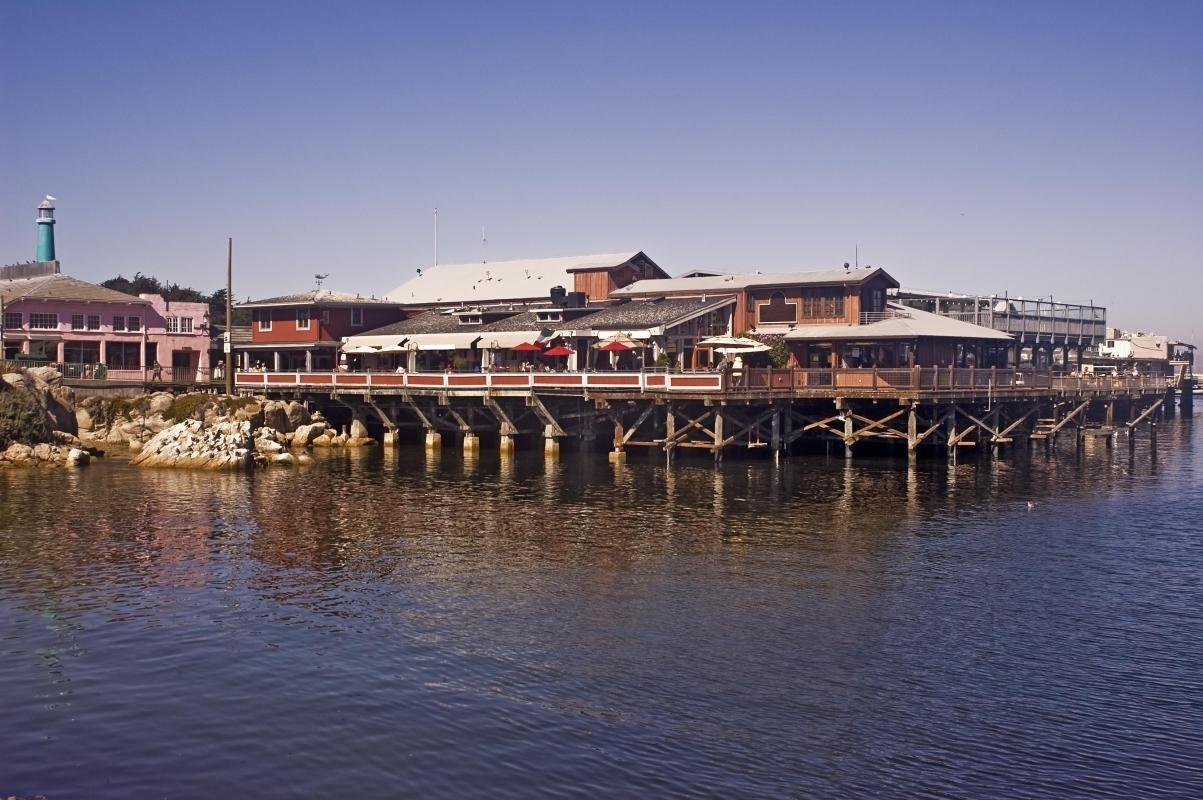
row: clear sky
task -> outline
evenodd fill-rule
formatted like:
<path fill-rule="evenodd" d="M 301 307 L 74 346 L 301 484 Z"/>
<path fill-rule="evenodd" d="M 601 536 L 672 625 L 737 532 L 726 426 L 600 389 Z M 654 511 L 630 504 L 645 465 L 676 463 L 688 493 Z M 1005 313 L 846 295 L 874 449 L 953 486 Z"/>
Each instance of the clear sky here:
<path fill-rule="evenodd" d="M 741 271 L 828 268 L 854 259 L 884 267 L 909 287 L 1049 297 L 1107 305 L 1111 323 L 1202 340 L 1200 263 L 1203 250 L 1203 2 L 592 3 L 158 2 L 0 2 L 0 262 L 35 256 L 34 206 L 46 192 L 58 197 L 58 245 L 65 272 L 93 280 L 139 271 L 211 291 L 224 283 L 225 236 L 235 237 L 236 297 L 260 296 L 312 288 L 314 272 L 329 273 L 328 287 L 381 294 L 432 261 L 431 209 L 439 207 L 441 262 L 643 249 L 672 274 L 703 267 Z"/>

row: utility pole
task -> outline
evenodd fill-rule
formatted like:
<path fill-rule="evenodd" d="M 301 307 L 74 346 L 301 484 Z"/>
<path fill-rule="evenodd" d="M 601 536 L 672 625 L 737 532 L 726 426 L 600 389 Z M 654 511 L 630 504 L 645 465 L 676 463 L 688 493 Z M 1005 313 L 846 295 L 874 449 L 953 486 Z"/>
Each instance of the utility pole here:
<path fill-rule="evenodd" d="M 232 396 L 234 392 L 234 359 L 232 347 L 232 237 L 228 238 L 227 261 L 226 310 L 224 340 L 225 362 L 225 393 Z"/>

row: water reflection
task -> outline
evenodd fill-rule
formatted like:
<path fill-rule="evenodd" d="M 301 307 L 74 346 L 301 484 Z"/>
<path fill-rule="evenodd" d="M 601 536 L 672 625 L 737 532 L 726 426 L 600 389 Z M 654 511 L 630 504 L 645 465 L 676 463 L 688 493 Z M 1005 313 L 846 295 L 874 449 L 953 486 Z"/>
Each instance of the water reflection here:
<path fill-rule="evenodd" d="M 440 451 L 322 451 L 314 468 L 239 475 L 134 470 L 114 462 L 77 472 L 0 472 L 0 678 L 11 736 L 0 741 L 1 782 L 7 792 L 87 795 L 101 774 L 124 796 L 271 793 L 284 781 L 304 792 L 519 797 L 578 786 L 603 795 L 1134 795 L 1150 787 L 1179 791 L 1196 776 L 1190 756 L 1203 745 L 1192 715 L 1197 657 L 1203 645 L 1197 511 L 1203 501 L 1200 460 L 1188 421 L 1162 425 L 1156 459 L 1147 434 L 1120 458 L 1098 439 L 1062 443 L 1051 456 L 1041 448 L 907 462 L 906 454 L 748 461 L 632 454 L 624 465 L 598 455 Z M 176 752 L 201 754 L 180 765 Z"/>

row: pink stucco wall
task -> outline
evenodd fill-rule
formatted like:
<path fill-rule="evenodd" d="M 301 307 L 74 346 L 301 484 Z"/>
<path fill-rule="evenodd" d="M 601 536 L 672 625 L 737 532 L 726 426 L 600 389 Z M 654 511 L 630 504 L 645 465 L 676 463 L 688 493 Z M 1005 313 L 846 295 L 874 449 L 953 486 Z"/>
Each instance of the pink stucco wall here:
<path fill-rule="evenodd" d="M 77 342 L 99 342 L 99 363 L 109 363 L 109 345 L 115 343 L 136 344 L 140 366 L 153 367 L 144 344 L 156 344 L 154 357 L 168 375 L 175 359 L 180 362 L 181 372 L 191 373 L 194 378 L 209 378 L 209 345 L 208 306 L 203 303 L 169 302 L 158 295 L 141 295 L 142 302 L 117 303 L 30 299 L 17 299 L 5 305 L 5 314 L 20 313 L 21 328 L 4 327 L 4 344 L 6 352 L 19 344 L 21 353 L 44 351 L 53 362 L 68 363 L 67 352 L 69 344 Z M 71 330 L 71 321 L 74 314 L 89 315 L 100 315 L 100 330 Z M 50 313 L 58 315 L 57 329 L 34 329 L 29 326 L 31 313 Z M 113 330 L 113 316 L 140 317 L 143 330 L 136 332 Z M 192 333 L 167 333 L 167 316 L 192 318 Z"/>

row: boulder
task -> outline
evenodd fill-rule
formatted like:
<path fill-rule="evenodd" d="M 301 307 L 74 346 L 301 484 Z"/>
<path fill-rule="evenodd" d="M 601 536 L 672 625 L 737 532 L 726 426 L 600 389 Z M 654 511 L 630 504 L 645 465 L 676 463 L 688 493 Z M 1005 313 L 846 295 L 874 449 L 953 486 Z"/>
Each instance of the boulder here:
<path fill-rule="evenodd" d="M 295 458 L 296 464 L 304 466 L 314 464 L 314 459 L 308 454 L 303 452 L 296 454 Z"/>
<path fill-rule="evenodd" d="M 3 458 L 8 461 L 17 463 L 30 461 L 33 457 L 33 452 L 34 448 L 28 445 L 19 443 L 13 443 L 3 453 Z"/>
<path fill-rule="evenodd" d="M 58 455 L 54 446 L 47 443 L 39 443 L 32 448 L 32 455 L 34 460 L 47 462 L 56 460 Z"/>
<path fill-rule="evenodd" d="M 147 413 L 161 415 L 168 411 L 175 399 L 173 395 L 167 392 L 158 392 L 151 395 L 148 400 Z"/>
<path fill-rule="evenodd" d="M 360 419 L 357 418 L 352 420 L 350 427 L 350 437 L 353 439 L 364 439 L 369 438 L 369 433 L 367 427 Z"/>
<path fill-rule="evenodd" d="M 306 447 L 313 443 L 315 439 L 319 438 L 326 433 L 326 425 L 321 422 L 315 422 L 308 425 L 303 425 L 295 430 L 293 434 L 292 447 Z"/>
<path fill-rule="evenodd" d="M 256 452 L 266 455 L 274 455 L 280 453 L 284 449 L 282 445 L 273 438 L 255 438 L 255 448 Z"/>
<path fill-rule="evenodd" d="M 278 465 L 291 466 L 296 462 L 292 454 L 284 452 L 276 454 L 269 457 L 270 463 Z"/>
<path fill-rule="evenodd" d="M 27 368 L 25 371 L 27 375 L 37 380 L 50 386 L 61 386 L 63 378 L 61 373 L 52 367 L 45 366 Z"/>
<path fill-rule="evenodd" d="M 90 463 L 90 454 L 85 450 L 78 448 L 70 448 L 65 462 L 70 466 L 81 466 Z"/>
<path fill-rule="evenodd" d="M 95 424 L 91 414 L 88 408 L 77 406 L 75 411 L 77 427 L 77 431 L 84 432 L 94 430 Z"/>
<path fill-rule="evenodd" d="M 281 430 L 288 431 L 294 431 L 300 426 L 309 424 L 312 420 L 308 411 L 302 403 L 294 401 L 287 404 L 286 413 L 289 424 L 286 428 L 281 428 Z"/>
<path fill-rule="evenodd" d="M 78 425 L 75 412 L 75 397 L 74 390 L 69 387 L 58 385 L 50 387 L 46 402 L 47 410 L 53 421 L 52 427 L 55 430 L 73 434 L 78 434 Z"/>
<path fill-rule="evenodd" d="M 55 431 L 51 433 L 57 444 L 69 447 L 82 448 L 83 444 L 78 437 L 68 433 L 60 431 Z"/>
<path fill-rule="evenodd" d="M 288 430 L 292 427 L 290 424 L 287 412 L 287 405 L 282 402 L 268 401 L 263 404 L 263 425 L 270 427 L 277 430 Z"/>

